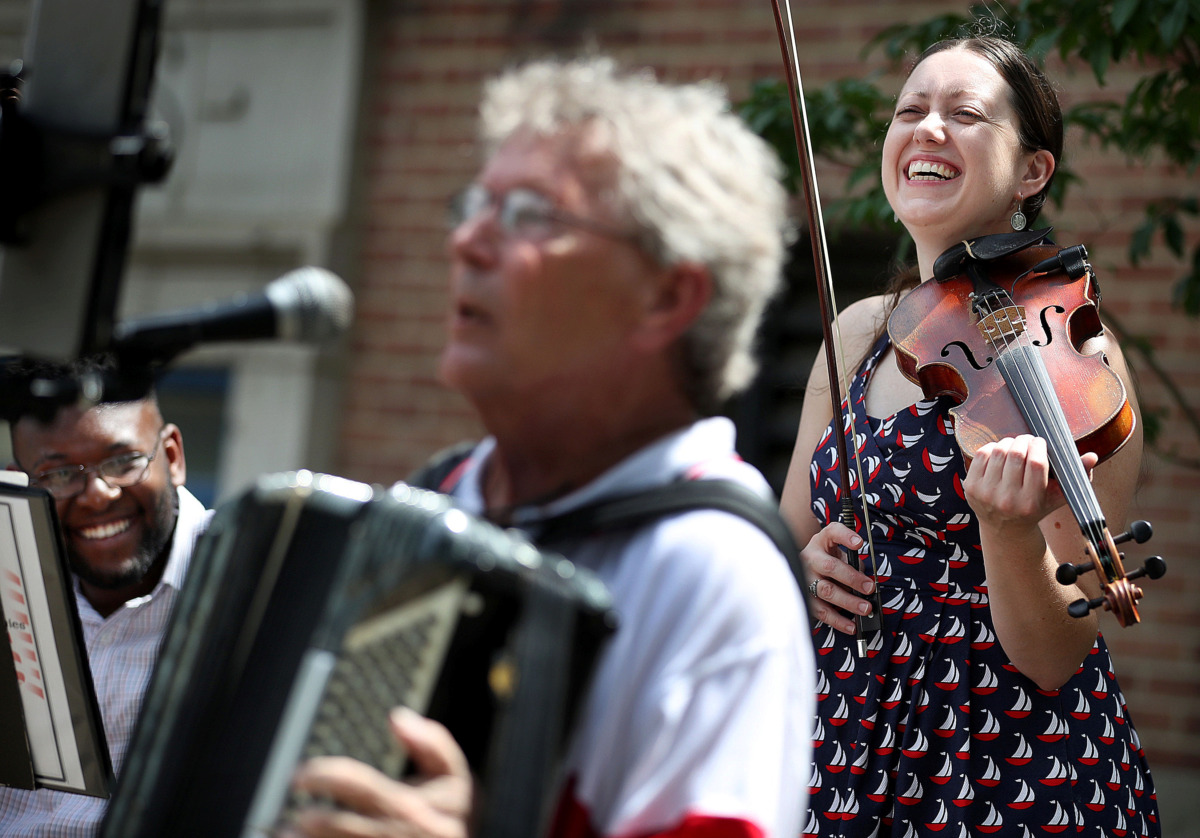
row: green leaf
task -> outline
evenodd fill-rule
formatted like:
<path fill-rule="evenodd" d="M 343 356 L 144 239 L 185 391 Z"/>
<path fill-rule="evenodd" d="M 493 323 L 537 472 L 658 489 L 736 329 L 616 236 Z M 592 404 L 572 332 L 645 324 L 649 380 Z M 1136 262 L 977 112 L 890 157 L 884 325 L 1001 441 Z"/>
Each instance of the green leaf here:
<path fill-rule="evenodd" d="M 1140 0 L 1117 0 L 1113 5 L 1111 20 L 1113 31 L 1117 33 L 1121 32 L 1132 17 L 1138 6 Z"/>
<path fill-rule="evenodd" d="M 1142 258 L 1149 253 L 1152 238 L 1157 225 L 1152 219 L 1140 225 L 1133 234 L 1129 248 L 1130 259 L 1133 265 L 1137 266 Z"/>
<path fill-rule="evenodd" d="M 1184 236 L 1182 228 L 1176 215 L 1173 213 L 1163 218 L 1163 222 L 1164 237 L 1168 246 L 1176 256 L 1182 257 L 1184 253 Z"/>
<path fill-rule="evenodd" d="M 1163 420 L 1167 411 L 1163 408 L 1150 409 L 1143 405 L 1142 410 L 1143 430 L 1146 443 L 1151 445 L 1158 439 L 1162 432 L 1163 426 Z"/>
<path fill-rule="evenodd" d="M 1193 251 L 1192 270 L 1181 279 L 1174 289 L 1174 303 L 1190 316 L 1195 317 L 1200 316 L 1200 245 Z"/>
<path fill-rule="evenodd" d="M 1063 33 L 1062 27 L 1056 27 L 1044 31 L 1034 37 L 1029 43 L 1027 48 L 1031 54 L 1043 56 L 1049 52 L 1060 40 Z"/>
<path fill-rule="evenodd" d="M 1085 45 L 1082 53 L 1089 63 L 1097 81 L 1102 87 L 1106 84 L 1105 78 L 1111 55 L 1108 43 L 1103 41 L 1094 41 Z"/>
<path fill-rule="evenodd" d="M 1176 0 L 1175 4 L 1170 11 L 1160 22 L 1159 31 L 1166 48 L 1173 49 L 1183 32 L 1189 14 L 1189 0 Z"/>

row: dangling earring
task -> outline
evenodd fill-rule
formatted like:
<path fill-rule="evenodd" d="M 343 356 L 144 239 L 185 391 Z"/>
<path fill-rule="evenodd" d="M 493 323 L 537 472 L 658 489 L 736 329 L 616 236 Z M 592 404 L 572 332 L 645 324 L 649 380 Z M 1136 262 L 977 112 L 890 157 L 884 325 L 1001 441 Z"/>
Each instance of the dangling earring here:
<path fill-rule="evenodd" d="M 1017 196 L 1017 208 L 1010 218 L 1010 225 L 1015 232 L 1019 232 L 1025 229 L 1027 225 L 1027 219 L 1021 208 L 1021 197 Z"/>

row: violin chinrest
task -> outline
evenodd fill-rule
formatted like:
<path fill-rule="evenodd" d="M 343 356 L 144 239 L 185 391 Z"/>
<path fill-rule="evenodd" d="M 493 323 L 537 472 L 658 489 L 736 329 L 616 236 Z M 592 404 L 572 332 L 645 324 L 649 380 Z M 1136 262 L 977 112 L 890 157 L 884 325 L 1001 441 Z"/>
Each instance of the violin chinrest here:
<path fill-rule="evenodd" d="M 1048 227 L 1042 229 L 984 236 L 961 242 L 948 249 L 938 257 L 934 265 L 934 277 L 937 281 L 942 282 L 962 274 L 968 261 L 972 259 L 979 261 L 992 261 L 1026 249 L 1041 242 L 1049 236 L 1054 228 Z"/>

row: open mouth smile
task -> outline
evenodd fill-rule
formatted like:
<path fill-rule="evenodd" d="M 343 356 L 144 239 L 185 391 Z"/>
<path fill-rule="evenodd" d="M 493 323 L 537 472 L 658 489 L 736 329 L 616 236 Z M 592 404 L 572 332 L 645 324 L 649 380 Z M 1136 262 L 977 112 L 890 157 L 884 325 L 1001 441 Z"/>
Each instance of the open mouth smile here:
<path fill-rule="evenodd" d="M 945 164 L 928 161 L 914 161 L 909 164 L 906 175 L 910 181 L 946 181 L 954 179 L 960 176 L 961 172 L 954 168 Z"/>
<path fill-rule="evenodd" d="M 76 531 L 83 540 L 93 541 L 112 537 L 128 530 L 132 524 L 131 519 L 126 518 L 119 520 L 77 529 Z"/>

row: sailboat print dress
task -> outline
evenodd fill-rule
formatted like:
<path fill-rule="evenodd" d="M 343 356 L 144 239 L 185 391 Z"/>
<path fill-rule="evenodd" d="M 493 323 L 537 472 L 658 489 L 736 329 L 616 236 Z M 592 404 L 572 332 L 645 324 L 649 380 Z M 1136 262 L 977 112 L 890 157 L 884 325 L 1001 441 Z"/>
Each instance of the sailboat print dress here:
<path fill-rule="evenodd" d="M 883 420 L 865 417 L 864 396 L 871 373 L 890 345 L 884 334 L 853 380 L 848 397 L 856 403 L 853 439 L 862 459 L 883 607 L 883 630 L 874 634 L 867 663 L 856 660 L 853 639 L 821 623 L 813 633 L 818 653 L 818 716 L 815 728 L 813 779 L 804 836 L 936 836 L 940 838 L 1081 835 L 1098 838 L 1142 838 L 1161 835 L 1155 793 L 1139 739 L 1128 714 L 1104 639 L 1100 636 L 1079 671 L 1059 690 L 1043 691 L 1011 665 L 994 634 L 976 522 L 963 494 L 964 461 L 954 437 L 949 400 L 924 400 Z M 822 523 L 837 518 L 839 481 L 833 422 L 815 452 L 811 470 L 813 510 Z"/>

